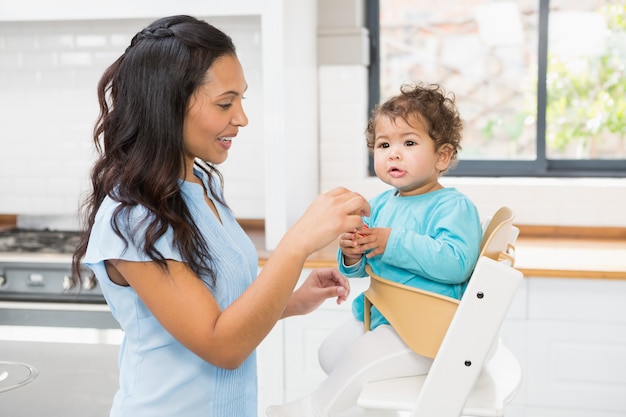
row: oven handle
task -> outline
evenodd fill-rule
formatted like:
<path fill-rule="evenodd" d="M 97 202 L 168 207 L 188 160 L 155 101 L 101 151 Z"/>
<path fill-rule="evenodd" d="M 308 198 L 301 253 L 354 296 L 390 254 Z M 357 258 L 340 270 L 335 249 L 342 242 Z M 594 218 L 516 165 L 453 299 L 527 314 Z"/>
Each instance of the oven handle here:
<path fill-rule="evenodd" d="M 91 303 L 71 303 L 0 301 L 0 325 L 29 326 L 64 327 L 107 329 L 120 329 L 120 325 L 112 315 L 108 305 Z"/>
<path fill-rule="evenodd" d="M 0 309 L 31 310 L 62 311 L 82 311 L 105 312 L 110 313 L 110 310 L 107 304 L 70 303 L 37 302 L 17 301 L 0 301 Z"/>

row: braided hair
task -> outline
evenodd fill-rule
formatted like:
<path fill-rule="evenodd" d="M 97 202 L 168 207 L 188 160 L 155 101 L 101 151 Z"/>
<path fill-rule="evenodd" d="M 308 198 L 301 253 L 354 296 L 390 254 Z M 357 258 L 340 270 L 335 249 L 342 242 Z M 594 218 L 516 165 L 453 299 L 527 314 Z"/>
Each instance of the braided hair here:
<path fill-rule="evenodd" d="M 190 98 L 194 92 L 205 80 L 206 72 L 218 58 L 230 54 L 235 55 L 235 47 L 230 37 L 210 24 L 189 16 L 180 15 L 158 19 L 135 35 L 126 50 L 104 73 L 97 87 L 100 113 L 94 128 L 93 139 L 98 156 L 91 172 L 92 191 L 81 206 L 85 228 L 73 258 L 74 275 L 80 280 L 80 263 L 85 254 L 97 211 L 106 195 L 119 202 L 111 221 L 112 226 L 118 236 L 128 245 L 128 237 L 143 250 L 151 260 L 166 268 L 166 260 L 154 245 L 170 227 L 173 231 L 173 240 L 183 259 L 196 274 L 208 276 L 213 285 L 216 278 L 210 264 L 211 254 L 181 195 L 179 177 L 186 168 L 183 141 L 183 124 Z M 129 225 L 127 230 L 121 230 L 122 219 L 129 218 L 132 208 L 139 205 L 147 208 L 147 215 L 139 224 Z M 212 178 L 217 178 L 222 184 L 222 177 L 217 168 L 207 163 L 198 165 Z M 221 192 L 209 181 L 212 195 L 225 206 Z"/>

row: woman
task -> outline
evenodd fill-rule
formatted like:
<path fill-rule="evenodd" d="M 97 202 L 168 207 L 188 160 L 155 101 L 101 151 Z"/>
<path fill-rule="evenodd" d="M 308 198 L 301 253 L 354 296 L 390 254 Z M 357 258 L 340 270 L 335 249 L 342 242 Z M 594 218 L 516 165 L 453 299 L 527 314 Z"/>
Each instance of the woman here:
<path fill-rule="evenodd" d="M 188 16 L 172 16 L 155 21 L 133 38 L 125 53 L 106 70 L 97 88 L 101 113 L 93 133 L 99 155 L 91 175 L 93 190 L 84 206 L 86 228 L 73 260 L 76 272 L 82 261 L 94 271 L 110 309 L 126 334 L 120 350 L 120 387 L 113 401 L 111 416 L 220 416 L 255 416 L 257 412 L 256 364 L 254 350 L 280 318 L 309 312 L 331 297 L 344 302 L 349 288 L 346 279 L 334 269 L 315 270 L 298 290 L 293 291 L 307 256 L 333 241 L 340 234 L 362 226 L 361 214 L 370 211 L 367 202 L 359 195 L 339 188 L 318 197 L 281 241 L 257 278 L 258 262 L 254 246 L 229 211 L 222 194 L 222 178 L 215 166 L 225 161 L 238 130 L 249 122 L 241 104 L 247 85 L 231 39 L 215 27 Z"/>

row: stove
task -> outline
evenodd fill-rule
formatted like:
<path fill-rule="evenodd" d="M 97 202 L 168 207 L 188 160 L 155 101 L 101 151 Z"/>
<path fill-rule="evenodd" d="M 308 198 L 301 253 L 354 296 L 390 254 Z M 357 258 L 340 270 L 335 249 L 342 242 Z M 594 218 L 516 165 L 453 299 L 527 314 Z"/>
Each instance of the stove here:
<path fill-rule="evenodd" d="M 36 230 L 16 228 L 0 232 L 0 300 L 39 301 L 83 303 L 105 303 L 102 293 L 92 272 L 86 268 L 82 272 L 82 286 L 75 285 L 71 270 L 72 254 L 79 240 L 80 232 L 74 231 Z"/>
<path fill-rule="evenodd" d="M 49 415 L 68 417 L 97 417 L 107 415 L 118 384 L 117 359 L 123 333 L 110 311 L 94 276 L 87 267 L 83 272 L 82 288 L 73 284 L 71 267 L 72 255 L 79 238 L 79 232 L 16 228 L 0 232 L 0 416 L 27 417 Z"/>
<path fill-rule="evenodd" d="M 43 254 L 62 254 L 71 255 L 78 243 L 80 232 L 74 231 L 33 230 L 16 228 L 0 232 L 0 252 L 26 253 Z"/>

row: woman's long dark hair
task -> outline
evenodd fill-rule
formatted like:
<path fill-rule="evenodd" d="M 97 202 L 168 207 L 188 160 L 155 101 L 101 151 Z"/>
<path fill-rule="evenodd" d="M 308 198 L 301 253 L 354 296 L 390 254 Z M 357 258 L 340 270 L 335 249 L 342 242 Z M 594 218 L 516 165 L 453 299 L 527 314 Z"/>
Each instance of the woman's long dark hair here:
<path fill-rule="evenodd" d="M 104 73 L 98 85 L 100 114 L 95 126 L 93 138 L 99 156 L 91 172 L 92 193 L 84 200 L 82 208 L 84 231 L 73 257 L 74 275 L 80 280 L 80 264 L 85 254 L 97 211 L 107 195 L 120 203 L 111 221 L 113 229 L 128 244 L 127 236 L 145 252 L 149 258 L 165 268 L 166 261 L 154 244 L 171 226 L 175 246 L 180 252 L 183 259 L 196 274 L 208 276 L 214 285 L 216 278 L 210 264 L 211 258 L 207 244 L 194 222 L 181 194 L 179 180 L 186 167 L 183 144 L 183 123 L 192 93 L 205 81 L 207 71 L 219 57 L 235 53 L 235 47 L 230 37 L 209 24 L 189 16 L 174 16 L 159 19 L 135 35 L 126 51 Z M 139 205 L 146 207 L 148 215 L 138 224 L 129 224 L 129 230 L 120 230 L 122 216 L 129 216 L 132 208 Z M 206 163 L 200 166 L 211 177 L 216 176 L 222 183 L 222 176 L 216 168 Z M 212 195 L 225 205 L 221 192 L 212 186 L 213 182 L 209 181 Z M 146 231 L 139 236 L 135 235 L 138 230 Z"/>

